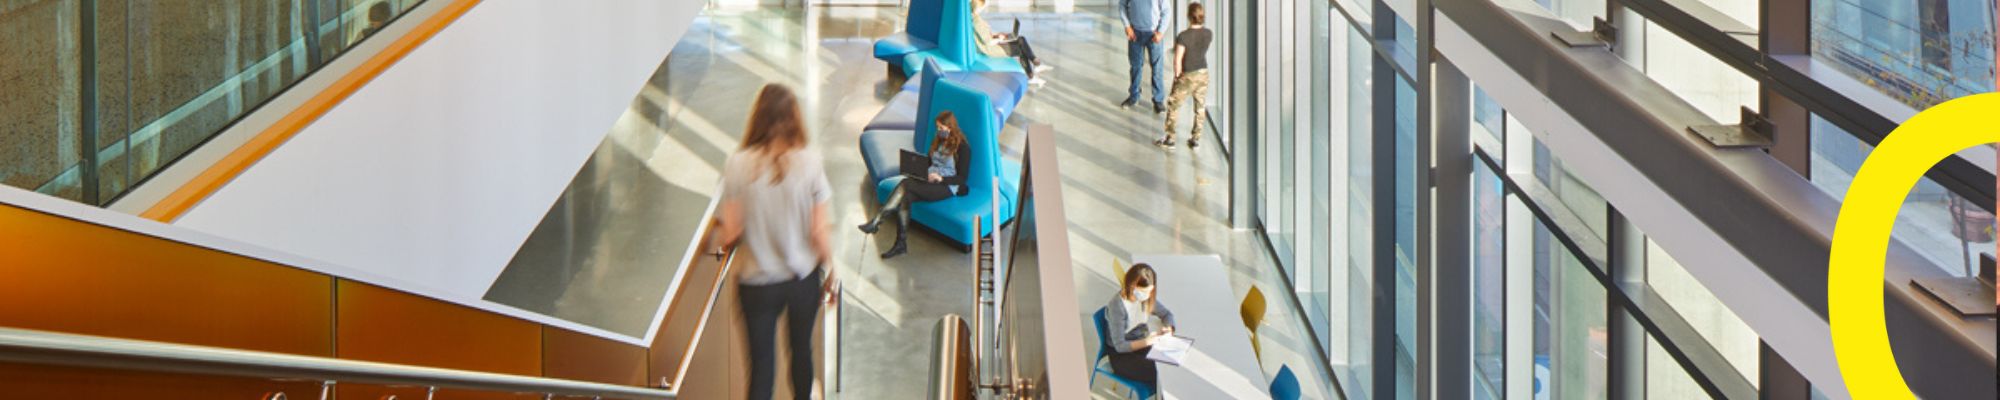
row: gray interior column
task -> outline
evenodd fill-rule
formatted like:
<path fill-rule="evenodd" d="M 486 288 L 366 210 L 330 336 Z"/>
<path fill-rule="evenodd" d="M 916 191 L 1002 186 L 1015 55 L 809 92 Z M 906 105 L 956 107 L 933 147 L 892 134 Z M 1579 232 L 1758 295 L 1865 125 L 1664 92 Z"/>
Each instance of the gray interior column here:
<path fill-rule="evenodd" d="M 1436 206 L 1433 249 L 1435 261 L 1431 292 L 1433 298 L 1431 334 L 1436 338 L 1433 351 L 1433 399 L 1473 399 L 1472 298 L 1472 216 L 1471 181 L 1473 165 L 1470 138 L 1472 92 L 1471 83 L 1448 59 L 1434 59 L 1431 75 L 1432 124 L 1434 150 Z"/>
<path fill-rule="evenodd" d="M 1249 229 L 1255 226 L 1252 211 L 1256 208 L 1254 202 L 1256 153 L 1257 105 L 1256 92 L 1258 51 L 1256 47 L 1258 32 L 1255 17 L 1261 7 L 1258 0 L 1232 3 L 1227 22 L 1230 54 L 1224 58 L 1231 66 L 1225 79 L 1229 80 L 1226 107 L 1230 152 L 1229 226 L 1236 229 Z"/>

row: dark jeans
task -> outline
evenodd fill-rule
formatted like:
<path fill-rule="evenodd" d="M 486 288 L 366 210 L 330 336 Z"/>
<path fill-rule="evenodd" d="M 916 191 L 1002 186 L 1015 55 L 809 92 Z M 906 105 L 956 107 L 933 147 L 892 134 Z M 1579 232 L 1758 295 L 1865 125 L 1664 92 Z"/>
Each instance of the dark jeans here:
<path fill-rule="evenodd" d="M 739 285 L 739 297 L 749 340 L 751 369 L 748 399 L 759 400 L 772 398 L 776 359 L 775 351 L 777 324 L 781 313 L 787 318 L 790 355 L 790 376 L 795 399 L 810 399 L 814 377 L 813 353 L 813 329 L 817 319 L 822 291 L 822 271 L 816 268 L 809 276 L 799 279 L 765 286 Z"/>
<path fill-rule="evenodd" d="M 1158 378 L 1156 363 L 1146 357 L 1151 348 L 1144 348 L 1126 353 L 1115 353 L 1109 356 L 1109 364 L 1113 373 L 1118 376 L 1156 386 Z"/>
<path fill-rule="evenodd" d="M 1154 40 L 1154 32 L 1146 31 L 1135 31 L 1135 41 L 1128 41 L 1128 61 L 1130 65 L 1130 82 L 1127 100 L 1137 101 L 1141 93 L 1139 85 L 1142 71 L 1146 68 L 1152 68 L 1151 80 L 1153 95 L 1152 99 L 1155 104 L 1164 104 L 1166 93 L 1164 71 L 1161 64 L 1165 51 L 1164 44 Z"/>

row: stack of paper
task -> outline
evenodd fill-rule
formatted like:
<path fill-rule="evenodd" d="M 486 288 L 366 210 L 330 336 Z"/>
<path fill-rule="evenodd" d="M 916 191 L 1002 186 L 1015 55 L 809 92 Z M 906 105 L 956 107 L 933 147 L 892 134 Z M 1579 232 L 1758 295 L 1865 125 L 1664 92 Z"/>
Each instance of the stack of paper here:
<path fill-rule="evenodd" d="M 1172 365 L 1179 366 L 1192 346 L 1193 339 L 1177 336 L 1169 335 L 1161 337 L 1154 342 L 1147 356 L 1151 360 Z"/>

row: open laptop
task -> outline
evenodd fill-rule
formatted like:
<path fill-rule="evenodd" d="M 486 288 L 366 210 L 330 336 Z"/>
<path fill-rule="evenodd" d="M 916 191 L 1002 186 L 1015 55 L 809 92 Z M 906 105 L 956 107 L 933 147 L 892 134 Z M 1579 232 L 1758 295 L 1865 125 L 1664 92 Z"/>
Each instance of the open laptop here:
<path fill-rule="evenodd" d="M 930 157 L 908 150 L 900 150 L 900 168 L 901 174 L 912 179 L 927 179 L 929 174 L 929 169 L 932 163 Z"/>

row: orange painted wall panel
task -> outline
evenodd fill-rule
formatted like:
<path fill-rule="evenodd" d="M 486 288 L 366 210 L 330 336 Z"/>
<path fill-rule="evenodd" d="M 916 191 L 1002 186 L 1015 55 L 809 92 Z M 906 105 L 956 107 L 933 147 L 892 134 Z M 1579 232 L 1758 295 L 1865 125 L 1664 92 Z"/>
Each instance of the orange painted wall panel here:
<path fill-rule="evenodd" d="M 647 348 L 631 345 L 559 328 L 543 326 L 543 370 L 546 377 L 633 386 L 647 386 Z"/>
<path fill-rule="evenodd" d="M 0 326 L 146 340 L 318 356 L 332 356 L 332 278 L 309 271 L 0 204 Z"/>
<path fill-rule="evenodd" d="M 536 376 L 542 375 L 541 325 L 484 311 L 362 283 L 341 279 L 337 285 L 336 349 L 339 358 L 499 373 Z"/>
<path fill-rule="evenodd" d="M 289 399 L 316 399 L 320 389 L 320 383 L 301 381 L 280 381 L 260 379 L 174 374 L 0 363 L 0 398 L 21 399 L 229 399 L 255 400 L 271 393 L 283 392 Z"/>

